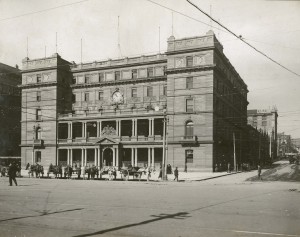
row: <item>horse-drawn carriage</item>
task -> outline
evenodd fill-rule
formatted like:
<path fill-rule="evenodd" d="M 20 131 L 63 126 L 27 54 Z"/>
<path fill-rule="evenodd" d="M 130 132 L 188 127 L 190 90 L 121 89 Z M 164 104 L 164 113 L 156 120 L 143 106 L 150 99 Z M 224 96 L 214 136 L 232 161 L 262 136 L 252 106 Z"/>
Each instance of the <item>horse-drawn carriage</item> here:
<path fill-rule="evenodd" d="M 131 175 L 133 179 L 137 179 L 140 180 L 143 174 L 145 174 L 147 178 L 148 181 L 152 172 L 156 171 L 155 170 L 149 167 L 150 168 L 144 167 L 136 167 L 128 166 L 130 167 L 125 167 L 121 168 L 120 172 L 121 174 L 121 178 L 124 180 L 128 180 Z"/>
<path fill-rule="evenodd" d="M 36 178 L 44 177 L 44 170 L 43 166 L 37 163 L 32 165 L 29 164 L 29 162 L 26 166 L 25 170 L 28 170 L 29 179 L 30 177 L 34 177 L 34 173 Z"/>

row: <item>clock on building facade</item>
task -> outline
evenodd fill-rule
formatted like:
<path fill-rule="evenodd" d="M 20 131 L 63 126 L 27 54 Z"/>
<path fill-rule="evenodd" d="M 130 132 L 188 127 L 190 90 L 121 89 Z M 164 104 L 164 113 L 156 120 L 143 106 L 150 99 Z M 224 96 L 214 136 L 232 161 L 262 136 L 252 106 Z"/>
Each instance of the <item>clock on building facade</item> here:
<path fill-rule="evenodd" d="M 114 91 L 116 92 L 113 92 L 112 96 L 112 100 L 113 104 L 122 104 L 124 102 L 124 98 L 122 93 L 120 92 L 118 88 Z"/>

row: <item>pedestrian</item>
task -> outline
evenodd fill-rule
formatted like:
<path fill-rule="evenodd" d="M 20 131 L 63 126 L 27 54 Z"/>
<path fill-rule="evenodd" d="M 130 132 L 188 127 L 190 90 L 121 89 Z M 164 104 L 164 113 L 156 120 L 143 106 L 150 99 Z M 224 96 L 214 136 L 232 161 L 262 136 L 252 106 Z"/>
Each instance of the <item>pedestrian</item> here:
<path fill-rule="evenodd" d="M 174 171 L 174 177 L 175 175 L 174 182 L 176 180 L 178 183 L 178 178 L 179 172 L 178 171 L 178 167 L 176 167 Z"/>
<path fill-rule="evenodd" d="M 261 167 L 262 166 L 258 165 L 258 179 L 261 180 L 262 180 L 261 175 Z"/>
<path fill-rule="evenodd" d="M 160 166 L 158 179 L 161 178 L 162 180 L 162 166 Z"/>
<path fill-rule="evenodd" d="M 146 168 L 146 173 L 147 181 L 148 183 L 151 175 L 150 167 L 148 165 Z"/>
<path fill-rule="evenodd" d="M 227 167 L 228 168 L 227 171 L 227 173 L 230 173 L 231 171 L 231 165 L 229 161 Z"/>
<path fill-rule="evenodd" d="M 17 186 L 16 176 L 17 168 L 15 164 L 16 163 L 11 163 L 13 164 L 10 164 L 8 169 L 9 181 L 9 186 L 12 186 L 12 182 L 13 180 L 16 186 Z"/>

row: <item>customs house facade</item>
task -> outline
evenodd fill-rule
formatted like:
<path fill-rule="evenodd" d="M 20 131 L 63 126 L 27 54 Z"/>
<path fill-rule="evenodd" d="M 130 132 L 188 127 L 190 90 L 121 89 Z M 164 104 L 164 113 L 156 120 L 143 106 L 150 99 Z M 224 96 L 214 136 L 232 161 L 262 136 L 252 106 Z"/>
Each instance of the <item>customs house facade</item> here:
<path fill-rule="evenodd" d="M 172 36 L 168 39 L 168 49 L 164 54 L 160 54 L 78 64 L 64 60 L 57 54 L 41 59 L 24 58 L 22 73 L 22 141 L 21 145 L 22 155 L 22 165 L 38 162 L 46 166 L 50 164 L 112 166 L 118 167 L 127 166 L 153 166 L 157 168 L 164 162 L 183 171 L 214 171 L 215 167 L 231 161 L 233 156 L 232 134 L 238 138 L 236 144 L 236 153 L 238 161 L 242 156 L 242 134 L 247 122 L 247 87 L 224 54 L 222 46 L 211 30 L 206 35 L 188 38 L 176 39 Z"/>

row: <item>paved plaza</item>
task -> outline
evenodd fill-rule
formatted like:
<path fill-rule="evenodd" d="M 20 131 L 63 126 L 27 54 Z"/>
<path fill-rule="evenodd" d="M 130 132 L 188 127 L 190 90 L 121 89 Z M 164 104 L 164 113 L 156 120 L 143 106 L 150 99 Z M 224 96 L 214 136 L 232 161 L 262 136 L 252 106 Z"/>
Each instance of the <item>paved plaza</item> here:
<path fill-rule="evenodd" d="M 8 178 L 0 178 L 0 236 L 15 236 L 19 237 L 32 236 L 137 236 L 168 236 L 173 237 L 178 236 L 248 236 L 300 236 L 300 182 L 243 182 L 247 178 L 256 175 L 256 171 L 246 173 L 242 173 L 201 181 L 177 182 L 113 181 L 83 180 L 20 178 L 18 180 L 19 186 L 8 187 Z"/>

